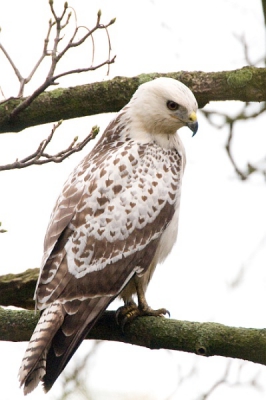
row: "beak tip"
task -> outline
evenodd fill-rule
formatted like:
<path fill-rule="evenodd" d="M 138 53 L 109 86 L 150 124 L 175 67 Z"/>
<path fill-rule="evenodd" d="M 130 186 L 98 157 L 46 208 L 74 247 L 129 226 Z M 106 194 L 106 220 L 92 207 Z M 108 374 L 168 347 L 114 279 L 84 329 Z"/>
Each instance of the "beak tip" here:
<path fill-rule="evenodd" d="M 194 137 L 198 130 L 198 122 L 196 121 L 192 122 L 189 122 L 187 125 L 192 132 L 193 132 L 192 137 Z"/>

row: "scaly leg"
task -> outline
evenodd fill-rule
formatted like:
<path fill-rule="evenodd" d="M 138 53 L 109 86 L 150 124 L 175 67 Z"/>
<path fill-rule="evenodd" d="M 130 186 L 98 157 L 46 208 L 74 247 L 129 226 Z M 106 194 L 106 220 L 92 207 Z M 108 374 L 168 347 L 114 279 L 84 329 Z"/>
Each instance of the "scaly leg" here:
<path fill-rule="evenodd" d="M 138 301 L 138 305 L 134 302 L 132 298 L 124 304 L 126 305 L 119 308 L 116 313 L 116 317 L 117 321 L 124 331 L 124 326 L 129 322 L 140 316 L 159 316 L 161 317 L 167 314 L 170 316 L 169 311 L 164 308 L 156 309 L 158 310 L 153 310 L 148 304 L 146 300 L 141 280 L 141 278 L 136 275 L 133 278 L 135 284 Z"/>

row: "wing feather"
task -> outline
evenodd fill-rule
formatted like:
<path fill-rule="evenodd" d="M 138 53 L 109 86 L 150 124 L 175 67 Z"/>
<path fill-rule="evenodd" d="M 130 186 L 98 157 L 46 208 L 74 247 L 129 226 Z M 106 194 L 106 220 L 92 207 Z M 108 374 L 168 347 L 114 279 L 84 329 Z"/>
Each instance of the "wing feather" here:
<path fill-rule="evenodd" d="M 45 243 L 45 254 L 50 253 L 43 266 L 36 294 L 38 307 L 42 309 L 64 293 L 70 298 L 79 296 L 77 287 L 84 297 L 93 295 L 94 290 L 98 291 L 102 281 L 102 275 L 107 274 L 117 273 L 115 265 L 119 261 L 144 250 L 149 243 L 158 240 L 171 220 L 179 199 L 182 170 L 182 160 L 176 152 L 168 150 L 162 155 L 163 150 L 157 148 L 155 144 L 139 145 L 125 142 L 108 157 L 103 158 L 99 161 L 96 153 L 93 157 L 87 156 L 69 178 L 57 203 L 47 233 Z M 67 186 L 71 184 L 79 185 L 70 202 L 64 197 L 64 193 L 69 193 Z M 107 296 L 109 290 L 113 295 L 114 291 L 109 287 L 100 291 Z M 142 268 L 148 268 L 147 263 L 143 263 Z M 172 163 L 169 160 L 169 152 L 171 152 Z M 164 169 L 164 175 L 157 172 Z M 75 283 L 71 285 L 72 276 Z M 64 211 L 68 217 L 64 218 Z M 173 174 L 173 163 L 175 170 Z"/>

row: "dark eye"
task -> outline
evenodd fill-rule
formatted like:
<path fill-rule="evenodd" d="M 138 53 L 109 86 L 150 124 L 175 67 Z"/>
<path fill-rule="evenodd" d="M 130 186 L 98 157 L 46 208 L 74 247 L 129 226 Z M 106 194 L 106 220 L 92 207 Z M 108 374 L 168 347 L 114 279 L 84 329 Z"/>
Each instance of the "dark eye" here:
<path fill-rule="evenodd" d="M 174 111 L 179 109 L 179 104 L 175 103 L 177 102 L 172 101 L 168 100 L 170 101 L 167 101 L 167 106 L 169 110 Z"/>

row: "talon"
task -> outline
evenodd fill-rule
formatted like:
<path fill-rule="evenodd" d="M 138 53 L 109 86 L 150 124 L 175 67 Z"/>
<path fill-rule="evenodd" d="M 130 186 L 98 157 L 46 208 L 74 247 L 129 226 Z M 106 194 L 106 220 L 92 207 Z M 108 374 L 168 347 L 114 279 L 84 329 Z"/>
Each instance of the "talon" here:
<path fill-rule="evenodd" d="M 170 318 L 170 312 L 164 308 L 154 310 L 149 307 L 145 307 L 141 309 L 134 303 L 130 303 L 123 306 L 119 308 L 116 312 L 116 319 L 118 326 L 119 324 L 123 332 L 124 332 L 124 328 L 126 324 L 132 322 L 135 318 L 145 316 L 147 316 L 164 317 L 167 313 Z"/>
<path fill-rule="evenodd" d="M 142 315 L 151 316 L 158 316 L 162 317 L 166 315 L 167 313 L 170 318 L 170 313 L 167 309 L 163 308 L 155 310 L 154 310 L 149 307 L 145 309 L 143 309 L 142 314 Z"/>
<path fill-rule="evenodd" d="M 140 315 L 140 311 L 136 304 L 134 303 L 130 303 L 118 308 L 118 310 L 116 312 L 116 320 L 117 322 L 120 326 L 122 330 L 122 332 L 124 332 L 124 328 L 127 323 L 130 322 L 138 316 Z"/>

